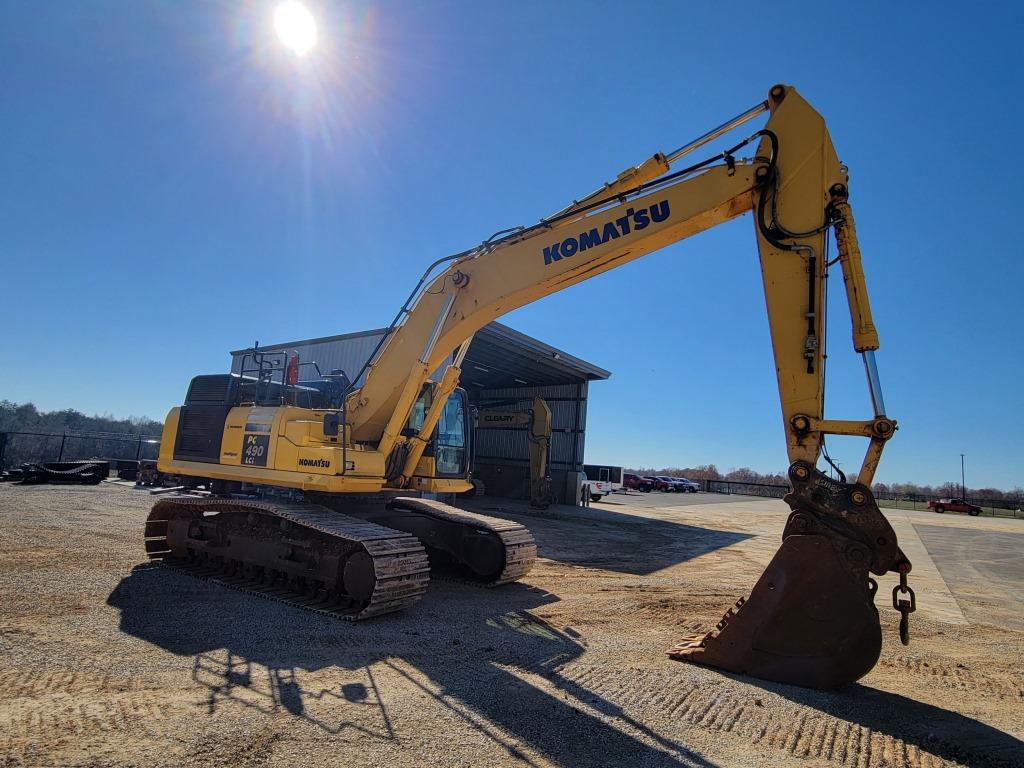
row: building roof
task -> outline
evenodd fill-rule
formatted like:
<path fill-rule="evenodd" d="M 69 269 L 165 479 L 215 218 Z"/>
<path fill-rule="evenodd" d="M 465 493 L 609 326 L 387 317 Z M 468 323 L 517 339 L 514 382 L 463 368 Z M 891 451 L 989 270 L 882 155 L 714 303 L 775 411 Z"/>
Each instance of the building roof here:
<path fill-rule="evenodd" d="M 609 379 L 611 372 L 499 323 L 492 322 L 476 333 L 462 366 L 461 385 L 487 389 L 573 383 L 584 381 Z"/>
<path fill-rule="evenodd" d="M 462 366 L 461 386 L 466 387 L 493 389 L 572 383 L 609 379 L 611 372 L 499 323 L 492 322 L 476 333 Z M 363 346 L 372 339 L 374 345 L 387 329 L 376 329 L 367 331 L 260 346 L 267 352 L 314 345 Z M 231 353 L 234 358 L 243 354 L 246 350 L 236 350 Z M 350 370 L 348 375 L 355 375 L 358 371 Z"/>
<path fill-rule="evenodd" d="M 383 336 L 387 329 L 380 328 L 365 331 L 299 340 L 270 344 L 261 344 L 259 348 L 266 351 L 281 351 L 292 348 L 332 342 Z M 235 356 L 248 352 L 251 348 L 230 351 L 230 355 Z"/>

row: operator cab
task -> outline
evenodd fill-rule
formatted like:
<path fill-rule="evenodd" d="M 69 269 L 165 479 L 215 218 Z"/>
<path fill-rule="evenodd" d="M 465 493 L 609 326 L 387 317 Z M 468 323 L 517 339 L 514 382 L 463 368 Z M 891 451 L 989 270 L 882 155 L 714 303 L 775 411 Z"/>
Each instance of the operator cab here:
<path fill-rule="evenodd" d="M 464 389 L 456 388 L 447 399 L 431 439 L 424 450 L 423 457 L 432 459 L 434 464 L 433 476 L 440 478 L 467 478 L 469 473 L 468 457 L 471 453 L 469 444 L 471 431 L 468 397 Z M 406 437 L 418 434 L 433 400 L 433 388 L 426 384 L 416 402 L 403 433 Z"/>

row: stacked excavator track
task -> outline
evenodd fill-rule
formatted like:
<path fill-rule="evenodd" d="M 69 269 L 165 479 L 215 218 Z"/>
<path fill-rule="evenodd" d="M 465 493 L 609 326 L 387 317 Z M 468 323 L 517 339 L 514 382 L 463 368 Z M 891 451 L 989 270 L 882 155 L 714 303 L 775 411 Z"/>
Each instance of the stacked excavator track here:
<path fill-rule="evenodd" d="M 311 504 L 281 503 L 269 500 L 193 497 L 164 498 L 154 506 L 146 522 L 145 543 L 148 556 L 201 578 L 307 609 L 351 620 L 359 620 L 407 608 L 419 600 L 429 581 L 429 565 L 425 549 L 413 536 Z"/>
<path fill-rule="evenodd" d="M 530 572 L 538 551 L 531 533 L 522 524 L 465 511 L 433 500 L 400 498 L 377 510 L 356 512 L 357 517 L 319 504 L 222 497 L 173 496 L 157 502 L 147 518 L 144 544 L 149 558 L 218 584 L 340 618 L 358 620 L 405 609 L 419 600 L 428 583 L 432 561 L 456 568 L 439 568 L 445 576 L 488 588 L 512 582 Z"/>

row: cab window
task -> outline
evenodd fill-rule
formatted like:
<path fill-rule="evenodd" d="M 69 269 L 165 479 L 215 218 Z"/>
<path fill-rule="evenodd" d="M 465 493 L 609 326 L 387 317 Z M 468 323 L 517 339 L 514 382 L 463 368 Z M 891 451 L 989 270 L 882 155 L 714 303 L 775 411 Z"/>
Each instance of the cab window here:
<path fill-rule="evenodd" d="M 410 436 L 419 434 L 428 411 L 433 401 L 433 390 L 429 385 L 425 385 L 414 405 L 407 422 L 406 429 L 402 432 L 406 436 Z"/>
<path fill-rule="evenodd" d="M 459 391 L 452 394 L 448 399 L 443 410 L 436 429 L 435 452 L 436 471 L 438 475 L 456 475 L 461 476 L 465 474 L 466 449 L 466 411 L 464 394 Z"/>

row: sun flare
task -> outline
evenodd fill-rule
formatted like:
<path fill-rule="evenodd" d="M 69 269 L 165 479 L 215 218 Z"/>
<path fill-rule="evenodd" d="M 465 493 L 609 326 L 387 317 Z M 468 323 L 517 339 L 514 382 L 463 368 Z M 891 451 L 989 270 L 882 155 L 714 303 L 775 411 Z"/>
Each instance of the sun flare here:
<path fill-rule="evenodd" d="M 317 27 L 315 19 L 306 6 L 296 0 L 287 0 L 277 6 L 274 13 L 274 26 L 277 35 L 282 44 L 297 56 L 304 56 L 315 47 L 317 40 Z"/>

